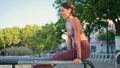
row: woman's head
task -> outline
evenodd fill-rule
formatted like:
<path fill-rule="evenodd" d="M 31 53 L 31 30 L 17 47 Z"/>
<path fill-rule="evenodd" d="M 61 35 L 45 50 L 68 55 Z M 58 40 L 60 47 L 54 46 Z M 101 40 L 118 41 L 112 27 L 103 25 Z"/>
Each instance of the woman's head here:
<path fill-rule="evenodd" d="M 72 15 L 73 16 L 75 16 L 75 10 L 73 9 L 75 9 L 73 4 L 69 2 L 66 2 L 61 4 L 60 12 L 63 18 L 65 18 L 65 19 Z"/>

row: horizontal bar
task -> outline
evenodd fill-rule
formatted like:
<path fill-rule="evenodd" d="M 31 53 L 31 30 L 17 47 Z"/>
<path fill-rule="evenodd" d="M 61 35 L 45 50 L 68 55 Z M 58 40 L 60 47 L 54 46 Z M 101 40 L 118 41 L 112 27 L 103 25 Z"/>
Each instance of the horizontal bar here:
<path fill-rule="evenodd" d="M 59 60 L 56 61 L 52 60 L 48 60 L 44 58 L 39 57 L 37 56 L 38 57 L 32 56 L 0 56 L 0 64 L 4 64 L 3 65 L 7 64 L 11 65 L 12 64 L 72 64 L 72 61 L 66 61 L 68 60 L 62 61 L 57 61 Z M 81 64 L 82 63 L 86 63 L 87 64 L 92 63 L 90 61 L 86 60 L 82 60 Z"/>
<path fill-rule="evenodd" d="M 33 60 L 29 59 L 24 60 L 26 59 L 22 60 L 15 60 L 11 59 L 13 60 L 7 59 L 5 60 L 0 60 L 0 64 L 4 65 L 8 64 L 6 65 L 17 64 L 72 64 L 72 61 L 66 61 L 68 60 L 63 61 L 55 60 L 44 60 L 46 59 L 39 60 L 31 59 Z M 82 60 L 81 64 L 82 63 L 84 64 L 88 64 L 93 63 L 87 60 Z"/>
<path fill-rule="evenodd" d="M 41 60 L 43 61 L 37 60 L 21 60 L 17 62 L 19 63 L 17 64 L 72 64 L 72 61 L 45 61 Z"/>

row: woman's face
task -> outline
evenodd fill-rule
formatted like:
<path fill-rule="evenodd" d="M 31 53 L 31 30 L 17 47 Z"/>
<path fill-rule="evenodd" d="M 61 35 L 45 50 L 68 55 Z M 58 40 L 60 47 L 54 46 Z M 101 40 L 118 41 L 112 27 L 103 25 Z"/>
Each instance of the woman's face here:
<path fill-rule="evenodd" d="M 71 9 L 67 9 L 63 7 L 60 8 L 60 13 L 64 19 L 65 19 L 69 18 L 71 11 Z"/>

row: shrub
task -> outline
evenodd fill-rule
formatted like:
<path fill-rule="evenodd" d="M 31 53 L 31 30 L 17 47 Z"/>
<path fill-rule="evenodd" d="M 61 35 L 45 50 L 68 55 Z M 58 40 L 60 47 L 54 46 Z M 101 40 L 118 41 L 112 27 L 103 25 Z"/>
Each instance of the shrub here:
<path fill-rule="evenodd" d="M 19 56 L 28 55 L 32 55 L 33 54 L 32 50 L 29 49 L 24 47 L 15 47 L 11 48 L 7 48 L 6 50 L 7 54 L 11 56 L 11 55 L 14 56 Z"/>

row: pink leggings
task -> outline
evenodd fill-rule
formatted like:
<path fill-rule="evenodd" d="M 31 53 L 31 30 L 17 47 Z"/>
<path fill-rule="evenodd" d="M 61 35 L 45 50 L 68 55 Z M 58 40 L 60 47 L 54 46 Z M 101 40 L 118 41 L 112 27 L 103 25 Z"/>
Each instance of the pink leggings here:
<path fill-rule="evenodd" d="M 60 52 L 62 53 L 57 54 L 47 60 L 73 60 L 77 57 L 76 48 L 72 48 L 72 49 L 67 50 L 64 52 Z M 81 41 L 81 49 L 82 47 L 81 52 L 82 60 L 84 60 L 88 58 L 89 58 L 90 54 L 90 46 L 87 40 L 83 40 L 85 41 Z M 33 65 L 32 68 L 49 68 L 52 66 L 48 65 Z"/>

